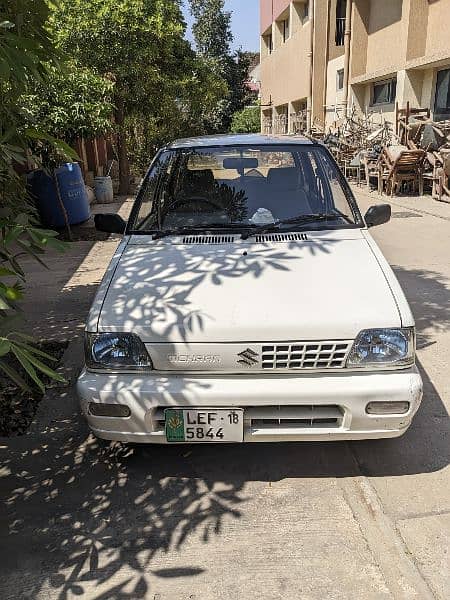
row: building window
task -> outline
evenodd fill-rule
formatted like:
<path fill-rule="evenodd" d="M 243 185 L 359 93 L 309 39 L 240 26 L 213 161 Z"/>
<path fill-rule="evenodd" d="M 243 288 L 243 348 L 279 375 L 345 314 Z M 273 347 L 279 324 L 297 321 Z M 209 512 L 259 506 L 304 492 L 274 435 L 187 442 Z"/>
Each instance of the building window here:
<path fill-rule="evenodd" d="M 336 86 L 337 91 L 342 91 L 344 86 L 344 69 L 340 69 L 337 71 Z"/>
<path fill-rule="evenodd" d="M 396 93 L 397 79 L 391 79 L 391 80 L 380 82 L 378 82 L 373 85 L 372 96 L 372 105 L 389 104 L 394 103 L 396 98 Z"/>
<path fill-rule="evenodd" d="M 336 21 L 335 42 L 336 46 L 343 46 L 345 39 L 345 33 L 346 11 L 346 4 L 345 0 L 337 0 L 336 5 Z"/>
<path fill-rule="evenodd" d="M 309 0 L 305 0 L 307 1 L 303 4 L 303 13 L 301 19 L 302 19 L 302 23 L 304 23 L 309 20 Z"/>
<path fill-rule="evenodd" d="M 446 69 L 444 70 L 438 71 L 437 76 L 436 87 L 434 115 L 436 119 L 446 119 L 450 113 L 450 69 Z"/>
<path fill-rule="evenodd" d="M 266 54 L 271 54 L 273 51 L 273 38 L 272 33 L 270 33 L 263 36 L 263 39 L 266 51 Z"/>
<path fill-rule="evenodd" d="M 280 27 L 282 38 L 283 43 L 284 43 L 289 39 L 290 33 L 290 27 L 289 18 L 286 18 L 281 22 Z"/>

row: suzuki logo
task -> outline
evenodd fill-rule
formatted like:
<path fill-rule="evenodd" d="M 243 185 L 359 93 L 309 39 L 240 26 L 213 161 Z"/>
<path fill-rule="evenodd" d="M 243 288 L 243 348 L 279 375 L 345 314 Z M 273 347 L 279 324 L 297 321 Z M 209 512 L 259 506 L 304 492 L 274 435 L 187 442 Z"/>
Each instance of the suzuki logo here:
<path fill-rule="evenodd" d="M 253 366 L 257 364 L 258 362 L 259 355 L 251 349 L 247 348 L 246 350 L 236 355 L 241 358 L 237 361 L 239 364 L 243 364 L 247 366 Z"/>

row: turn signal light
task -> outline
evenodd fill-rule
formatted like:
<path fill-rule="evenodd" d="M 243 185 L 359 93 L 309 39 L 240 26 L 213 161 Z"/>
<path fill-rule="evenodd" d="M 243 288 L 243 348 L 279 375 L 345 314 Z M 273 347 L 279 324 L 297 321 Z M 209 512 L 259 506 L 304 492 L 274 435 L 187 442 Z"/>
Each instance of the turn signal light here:
<path fill-rule="evenodd" d="M 131 412 L 128 406 L 117 404 L 109 404 L 89 402 L 89 413 L 94 416 L 103 417 L 115 417 L 126 418 L 130 416 Z"/>
<path fill-rule="evenodd" d="M 387 415 L 388 414 L 404 414 L 408 412 L 410 407 L 410 403 L 406 401 L 395 401 L 389 402 L 378 401 L 376 402 L 370 402 L 366 407 L 366 413 L 369 414 Z"/>

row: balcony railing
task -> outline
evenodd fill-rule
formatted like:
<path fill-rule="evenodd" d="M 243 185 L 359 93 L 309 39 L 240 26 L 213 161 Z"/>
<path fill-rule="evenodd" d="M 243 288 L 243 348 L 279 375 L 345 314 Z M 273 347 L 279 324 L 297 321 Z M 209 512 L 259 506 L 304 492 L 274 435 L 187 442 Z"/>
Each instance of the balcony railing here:
<path fill-rule="evenodd" d="M 346 19 L 344 18 L 336 18 L 336 27 L 335 40 L 336 46 L 342 46 L 344 45 L 345 35 L 345 27 Z"/>
<path fill-rule="evenodd" d="M 280 115 L 274 118 L 274 129 L 275 129 L 274 133 L 279 134 L 284 134 L 288 133 L 288 120 L 287 115 Z"/>
<path fill-rule="evenodd" d="M 272 118 L 270 117 L 264 117 L 263 120 L 263 133 L 266 134 L 271 134 L 272 132 L 273 127 L 272 122 Z"/>
<path fill-rule="evenodd" d="M 306 132 L 307 128 L 307 110 L 299 110 L 299 111 L 291 113 L 290 118 L 291 128 L 291 132 L 297 134 Z"/>

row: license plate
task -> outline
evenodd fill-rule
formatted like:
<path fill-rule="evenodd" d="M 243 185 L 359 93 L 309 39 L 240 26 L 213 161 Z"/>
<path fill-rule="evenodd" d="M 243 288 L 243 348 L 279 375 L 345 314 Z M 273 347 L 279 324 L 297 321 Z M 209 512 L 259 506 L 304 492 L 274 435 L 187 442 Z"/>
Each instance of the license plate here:
<path fill-rule="evenodd" d="M 166 438 L 168 442 L 213 443 L 228 442 L 243 442 L 243 409 L 165 409 L 165 426 Z"/>

